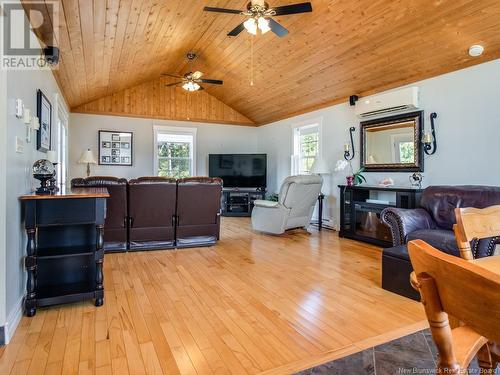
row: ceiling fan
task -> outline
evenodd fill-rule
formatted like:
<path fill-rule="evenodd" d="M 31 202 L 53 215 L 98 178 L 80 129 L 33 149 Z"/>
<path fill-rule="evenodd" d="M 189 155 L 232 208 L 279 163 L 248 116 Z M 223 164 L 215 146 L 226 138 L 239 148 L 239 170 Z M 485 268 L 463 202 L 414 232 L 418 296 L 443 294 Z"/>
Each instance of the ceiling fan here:
<path fill-rule="evenodd" d="M 224 13 L 238 14 L 249 17 L 247 20 L 239 25 L 227 34 L 229 36 L 238 36 L 245 28 L 251 35 L 257 35 L 257 31 L 260 30 L 263 35 L 270 30 L 280 37 L 283 37 L 288 34 L 288 30 L 272 18 L 274 16 L 279 16 L 302 13 L 312 12 L 312 6 L 310 2 L 288 5 L 279 7 L 271 8 L 268 3 L 263 0 L 253 0 L 247 4 L 247 9 L 242 11 L 232 9 L 209 7 L 204 7 L 204 11 Z"/>
<path fill-rule="evenodd" d="M 166 85 L 167 87 L 174 86 L 182 84 L 182 88 L 187 91 L 193 92 L 194 91 L 205 90 L 199 83 L 213 84 L 220 85 L 224 84 L 222 80 L 208 79 L 209 78 L 202 79 L 203 73 L 199 71 L 190 71 L 182 76 L 173 74 L 163 73 L 162 75 L 180 79 L 182 80 L 177 82 L 171 83 Z M 190 64 L 196 57 L 196 53 L 191 53 L 186 54 Z"/>

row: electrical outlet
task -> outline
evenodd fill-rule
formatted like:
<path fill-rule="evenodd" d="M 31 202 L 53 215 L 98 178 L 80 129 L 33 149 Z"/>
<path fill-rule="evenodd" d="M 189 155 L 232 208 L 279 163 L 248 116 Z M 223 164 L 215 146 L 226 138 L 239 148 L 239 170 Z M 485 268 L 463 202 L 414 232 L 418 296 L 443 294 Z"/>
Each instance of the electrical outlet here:
<path fill-rule="evenodd" d="M 16 136 L 15 139 L 15 149 L 16 153 L 24 153 L 24 140 L 23 142 L 22 138 Z"/>

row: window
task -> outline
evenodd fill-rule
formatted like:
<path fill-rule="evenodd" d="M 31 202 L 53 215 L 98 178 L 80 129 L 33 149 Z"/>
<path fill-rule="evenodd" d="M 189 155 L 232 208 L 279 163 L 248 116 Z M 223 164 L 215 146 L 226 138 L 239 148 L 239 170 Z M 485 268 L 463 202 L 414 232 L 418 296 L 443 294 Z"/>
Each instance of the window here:
<path fill-rule="evenodd" d="M 156 126 L 154 129 L 155 155 L 154 166 L 156 175 L 164 177 L 179 178 L 189 177 L 195 175 L 195 158 L 196 132 L 197 128 L 178 128 L 172 127 Z"/>
<path fill-rule="evenodd" d="M 294 152 L 292 166 L 292 174 L 309 174 L 313 164 L 320 151 L 320 138 L 321 122 L 320 121 L 302 125 L 296 126 L 293 128 L 294 148 Z"/>

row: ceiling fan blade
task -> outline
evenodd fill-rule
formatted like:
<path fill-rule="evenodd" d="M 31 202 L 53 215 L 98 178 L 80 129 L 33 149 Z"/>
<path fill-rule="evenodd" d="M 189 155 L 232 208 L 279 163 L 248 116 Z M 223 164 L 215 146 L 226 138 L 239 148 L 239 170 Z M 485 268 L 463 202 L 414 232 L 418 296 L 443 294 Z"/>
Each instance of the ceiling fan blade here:
<path fill-rule="evenodd" d="M 238 10 L 222 8 L 212 7 L 204 7 L 204 11 L 213 12 L 223 13 L 240 14 L 243 12 L 239 10 Z"/>
<path fill-rule="evenodd" d="M 165 76 L 167 76 L 177 78 L 184 78 L 181 76 L 167 73 L 163 73 L 160 75 Z"/>
<path fill-rule="evenodd" d="M 269 25 L 271 29 L 274 33 L 280 37 L 282 37 L 286 36 L 289 32 L 287 29 L 273 19 L 271 18 L 269 18 Z"/>
<path fill-rule="evenodd" d="M 240 34 L 245 28 L 243 23 L 242 23 L 239 25 L 227 34 L 229 36 L 236 36 Z"/>
<path fill-rule="evenodd" d="M 197 71 L 193 73 L 192 74 L 193 79 L 200 79 L 203 75 L 203 73 L 199 71 Z"/>
<path fill-rule="evenodd" d="M 290 5 L 273 8 L 276 13 L 276 16 L 295 14 L 301 13 L 312 12 L 312 6 L 310 2 L 295 4 Z"/>
<path fill-rule="evenodd" d="M 168 87 L 177 85 L 182 83 L 184 82 L 174 82 L 176 83 L 167 84 L 164 86 Z"/>
<path fill-rule="evenodd" d="M 223 83 L 223 81 L 222 80 L 206 79 L 201 79 L 200 82 L 203 83 L 213 84 L 222 85 Z"/>

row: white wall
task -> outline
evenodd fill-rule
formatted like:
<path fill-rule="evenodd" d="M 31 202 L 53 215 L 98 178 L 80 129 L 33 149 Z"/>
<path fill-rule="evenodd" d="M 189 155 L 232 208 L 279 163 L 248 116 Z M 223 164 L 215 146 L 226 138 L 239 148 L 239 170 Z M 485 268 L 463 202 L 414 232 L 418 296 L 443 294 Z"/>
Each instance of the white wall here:
<path fill-rule="evenodd" d="M 436 127 L 438 146 L 437 154 L 425 157 L 424 185 L 449 184 L 473 184 L 500 185 L 500 59 L 416 83 L 411 86 L 420 86 L 421 108 L 425 110 L 426 128 L 429 129 L 429 116 L 431 112 L 437 112 Z M 322 147 L 324 156 L 330 164 L 333 171 L 336 160 L 343 159 L 343 144 L 349 142 L 348 127 L 356 126 L 355 141 L 356 157 L 353 163 L 355 169 L 359 168 L 359 120 L 355 116 L 353 108 L 346 104 L 340 104 L 264 126 L 259 128 L 259 150 L 268 154 L 269 182 L 268 191 L 277 191 L 282 181 L 290 172 L 293 149 L 291 128 L 295 123 L 323 117 Z M 323 191 L 328 197 L 326 215 L 334 219 L 334 224 L 338 226 L 339 212 L 338 200 L 339 196 L 337 185 L 345 183 L 346 172 L 339 172 L 327 177 Z M 392 177 L 398 185 L 409 186 L 409 173 L 365 173 L 369 184 L 376 184 L 385 177 Z"/>
<path fill-rule="evenodd" d="M 69 164 L 69 172 L 70 178 L 85 176 L 87 166 L 76 164 L 83 150 L 91 148 L 97 158 L 98 130 L 116 130 L 133 132 L 133 166 L 103 166 L 95 165 L 91 166 L 92 175 L 104 175 L 122 177 L 129 179 L 137 177 L 154 175 L 153 166 L 153 125 L 158 125 L 197 128 L 196 159 L 197 175 L 207 175 L 208 171 L 207 166 L 209 153 L 246 153 L 257 152 L 257 128 L 253 127 L 211 124 L 176 121 L 169 121 L 124 117 L 107 116 L 103 115 L 70 114 Z"/>
<path fill-rule="evenodd" d="M 30 109 L 32 114 L 36 114 L 37 102 L 37 89 L 41 89 L 52 104 L 53 108 L 52 117 L 52 125 L 55 129 L 56 96 L 62 96 L 51 70 L 38 70 L 10 70 L 1 72 L 0 99 L 0 217 L 0 326 L 6 327 L 8 340 L 21 316 L 21 303 L 25 293 L 25 273 L 23 260 L 25 255 L 26 238 L 22 220 L 22 209 L 19 196 L 31 192 L 36 185 L 31 172 L 31 167 L 36 160 L 44 158 L 46 154 L 36 151 L 36 133 L 32 131 L 32 138 L 31 143 L 26 143 L 26 125 L 15 116 L 15 99 L 22 99 L 25 106 Z M 24 141 L 24 150 L 21 154 L 15 150 L 16 136 Z"/>

